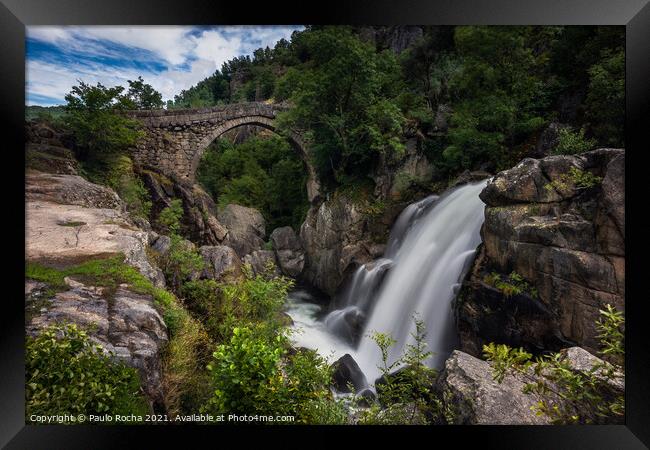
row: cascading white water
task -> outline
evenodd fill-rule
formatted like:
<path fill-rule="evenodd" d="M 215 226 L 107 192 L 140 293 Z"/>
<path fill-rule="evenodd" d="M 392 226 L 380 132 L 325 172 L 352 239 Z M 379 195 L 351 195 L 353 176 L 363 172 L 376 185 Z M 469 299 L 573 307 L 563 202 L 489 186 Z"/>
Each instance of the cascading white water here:
<path fill-rule="evenodd" d="M 391 248 L 393 266 L 383 281 L 372 311 L 367 321 L 364 334 L 356 351 L 358 364 L 370 382 L 380 375 L 377 365 L 381 362 L 381 354 L 376 344 L 368 335 L 373 331 L 387 333 L 397 341 L 389 353 L 389 363 L 397 359 L 413 340 L 411 334 L 414 330 L 413 315 L 417 314 L 426 326 L 428 350 L 435 354 L 429 364 L 439 368 L 456 344 L 453 315 L 451 304 L 464 271 L 472 260 L 476 248 L 480 242 L 480 228 L 484 219 L 484 206 L 478 195 L 487 183 L 481 182 L 462 186 L 448 193 L 422 215 L 413 221 L 398 245 Z"/>
<path fill-rule="evenodd" d="M 463 275 L 473 259 L 475 250 L 480 242 L 480 228 L 484 218 L 483 203 L 478 196 L 486 181 L 465 185 L 449 191 L 443 197 L 432 196 L 407 206 L 393 226 L 384 257 L 360 267 L 354 275 L 347 291 L 343 293 L 343 307 L 330 313 L 322 322 L 307 317 L 305 308 L 294 302 L 288 311 L 304 335 L 297 343 L 319 350 L 321 354 L 338 356 L 348 352 L 355 359 L 371 385 L 380 374 L 378 366 L 381 362 L 380 350 L 368 335 L 373 331 L 389 334 L 397 341 L 389 355 L 389 363 L 397 359 L 413 340 L 411 334 L 414 330 L 413 316 L 417 313 L 426 325 L 428 350 L 435 353 L 428 363 L 439 368 L 456 344 L 451 304 Z M 356 328 L 357 340 L 352 337 Z"/>

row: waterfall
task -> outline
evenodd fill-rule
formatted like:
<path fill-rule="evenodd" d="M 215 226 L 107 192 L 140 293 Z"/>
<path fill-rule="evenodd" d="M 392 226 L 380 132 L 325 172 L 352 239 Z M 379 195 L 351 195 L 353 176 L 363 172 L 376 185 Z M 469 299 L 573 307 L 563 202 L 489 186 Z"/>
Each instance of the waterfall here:
<path fill-rule="evenodd" d="M 427 350 L 435 353 L 427 364 L 439 368 L 457 344 L 451 303 L 458 290 L 463 277 L 473 259 L 475 250 L 481 241 L 480 230 L 484 217 L 484 205 L 478 195 L 487 183 L 483 181 L 464 185 L 448 191 L 441 197 L 431 196 L 410 205 L 402 212 L 392 228 L 386 251 L 383 257 L 358 268 L 342 297 L 341 308 L 331 312 L 317 325 L 321 337 L 326 329 L 337 343 L 327 346 L 338 354 L 344 352 L 351 353 L 371 385 L 380 374 L 381 355 L 376 343 L 368 336 L 373 330 L 391 335 L 396 341 L 389 354 L 389 363 L 395 361 L 413 341 L 411 334 L 414 330 L 413 317 L 416 313 L 426 326 L 427 338 Z"/>
<path fill-rule="evenodd" d="M 413 315 L 417 313 L 426 325 L 427 337 L 427 350 L 434 353 L 430 365 L 440 368 L 457 343 L 451 304 L 464 274 L 473 259 L 475 250 L 481 241 L 480 230 L 484 217 L 484 206 L 478 195 L 487 183 L 481 182 L 462 186 L 448 193 L 422 213 L 413 215 L 403 233 L 390 238 L 400 241 L 395 245 L 390 241 L 388 247 L 393 254 L 387 255 L 393 262 L 393 266 L 383 281 L 356 352 L 358 363 L 370 383 L 380 374 L 377 366 L 381 361 L 381 355 L 376 344 L 368 335 L 372 330 L 389 334 L 397 341 L 389 353 L 389 363 L 397 359 L 413 341 L 411 334 L 414 330 Z"/>

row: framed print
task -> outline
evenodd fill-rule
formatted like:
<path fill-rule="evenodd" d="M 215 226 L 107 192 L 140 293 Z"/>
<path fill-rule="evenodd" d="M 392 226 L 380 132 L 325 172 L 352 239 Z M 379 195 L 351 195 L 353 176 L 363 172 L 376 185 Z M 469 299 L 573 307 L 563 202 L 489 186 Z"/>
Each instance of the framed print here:
<path fill-rule="evenodd" d="M 455 2 L 451 4 L 364 2 L 324 5 L 317 15 L 295 5 L 267 5 L 266 10 L 234 3 L 165 2 L 60 3 L 2 0 L 3 110 L 6 146 L 6 211 L 23 211 L 13 253 L 7 252 L 7 285 L 24 291 L 24 304 L 7 295 L 3 332 L 2 444 L 10 448 L 85 448 L 131 446 L 135 437 L 167 439 L 170 434 L 247 439 L 254 434 L 311 441 L 336 434 L 403 441 L 404 433 L 474 442 L 494 448 L 647 448 L 648 345 L 643 333 L 644 232 L 642 169 L 648 110 L 648 2 Z"/>

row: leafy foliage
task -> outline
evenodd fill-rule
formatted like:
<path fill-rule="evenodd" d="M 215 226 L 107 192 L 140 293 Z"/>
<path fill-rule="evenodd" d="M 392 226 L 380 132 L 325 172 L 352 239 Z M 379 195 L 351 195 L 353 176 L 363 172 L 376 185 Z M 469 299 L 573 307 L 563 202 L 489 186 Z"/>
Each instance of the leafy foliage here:
<path fill-rule="evenodd" d="M 115 112 L 130 107 L 128 99 L 122 95 L 124 88 L 120 86 L 108 88 L 99 83 L 95 87 L 80 81 L 65 98 L 67 102 L 65 107 L 67 124 L 72 129 L 78 146 L 83 149 L 82 158 L 95 159 L 100 159 L 107 154 L 121 152 L 134 145 L 141 135 L 138 122 Z"/>
<path fill-rule="evenodd" d="M 307 175 L 301 159 L 286 140 L 276 135 L 268 137 L 262 135 L 250 138 L 240 145 L 234 145 L 223 139 L 218 140 L 206 151 L 198 168 L 197 178 L 218 203 L 221 207 L 233 203 L 255 208 L 262 213 L 270 229 L 288 225 L 298 229 L 304 219 L 308 206 L 306 187 Z"/>
<path fill-rule="evenodd" d="M 158 216 L 158 223 L 166 232 L 179 234 L 181 222 L 184 213 L 181 199 L 175 199 L 170 202 L 170 206 L 163 209 Z"/>
<path fill-rule="evenodd" d="M 167 278 L 173 287 L 177 288 L 194 273 L 202 271 L 205 266 L 205 262 L 203 258 L 195 248 L 192 243 L 182 238 L 180 235 L 173 233 L 170 237 L 171 241 L 169 251 L 162 260 L 162 268 Z"/>
<path fill-rule="evenodd" d="M 624 353 L 623 332 L 624 319 L 622 313 L 616 310 L 610 305 L 606 305 L 606 309 L 600 311 L 602 317 L 597 323 L 603 356 L 614 358 L 618 362 L 613 364 L 605 362 L 595 364 L 587 370 L 573 368 L 562 353 L 545 355 L 533 360 L 532 355 L 521 349 L 513 349 L 503 344 L 490 343 L 483 348 L 485 357 L 492 362 L 494 379 L 500 383 L 509 371 L 514 371 L 528 381 L 524 389 L 525 393 L 535 395 L 538 401 L 535 407 L 536 414 L 548 416 L 554 424 L 589 423 L 621 423 L 624 415 L 624 396 L 618 393 L 609 385 L 623 378 L 623 368 L 620 364 Z"/>
<path fill-rule="evenodd" d="M 303 31 L 294 33 L 290 41 L 281 40 L 274 48 L 257 49 L 252 56 L 238 57 L 225 63 L 215 74 L 179 96 L 173 106 L 204 106 L 241 101 L 290 101 L 293 108 L 277 120 L 281 130 L 302 129 L 313 151 L 311 157 L 325 188 L 354 184 L 365 178 L 378 160 L 398 160 L 404 153 L 403 137 L 417 135 L 441 179 L 446 179 L 466 169 L 500 170 L 511 166 L 528 154 L 543 126 L 553 120 L 584 131 L 584 136 L 567 137 L 566 151 L 578 152 L 595 138 L 596 145 L 623 146 L 624 76 L 624 31 L 623 27 L 529 26 L 510 27 L 488 26 L 423 27 L 423 36 L 397 56 L 379 42 L 370 43 L 356 27 L 309 26 Z M 249 178 L 238 182 L 248 188 L 256 184 Z"/>
<path fill-rule="evenodd" d="M 80 264 L 62 269 L 58 269 L 31 262 L 26 263 L 26 278 L 47 283 L 55 292 L 67 289 L 65 277 L 72 276 L 90 285 L 106 287 L 104 294 L 108 295 L 121 284 L 127 284 L 132 292 L 152 295 L 157 306 L 161 309 L 163 318 L 169 333 L 169 343 L 163 354 L 163 383 L 165 387 L 165 406 L 170 414 L 197 410 L 209 397 L 207 378 L 205 367 L 210 356 L 212 342 L 201 322 L 192 317 L 173 293 L 165 289 L 157 288 L 135 268 L 124 263 L 124 255 L 85 261 Z"/>
<path fill-rule="evenodd" d="M 293 281 L 282 276 L 276 277 L 272 276 L 273 266 L 269 265 L 266 269 L 266 273 L 260 273 L 253 275 L 249 265 L 243 265 L 244 277 L 229 283 L 222 283 L 218 286 L 221 293 L 221 308 L 219 314 L 220 325 L 218 337 L 221 342 L 229 339 L 233 329 L 239 326 L 259 326 L 266 329 L 270 334 L 275 333 L 282 324 L 280 318 L 282 309 L 288 292 L 293 285 Z"/>
<path fill-rule="evenodd" d="M 89 414 L 128 414 L 143 415 L 149 413 L 149 408 L 140 388 L 140 380 L 137 371 L 111 359 L 100 346 L 93 343 L 86 332 L 73 324 L 59 324 L 50 326 L 42 331 L 35 337 L 27 336 L 26 349 L 26 416 L 29 420 L 30 415 Z"/>
<path fill-rule="evenodd" d="M 404 149 L 401 139 L 404 118 L 395 100 L 398 90 L 397 76 L 399 69 L 395 55 L 388 51 L 378 53 L 369 45 L 361 41 L 346 27 L 325 27 L 295 36 L 292 45 L 301 56 L 310 61 L 299 68 L 291 67 L 278 83 L 275 98 L 282 99 L 289 98 L 294 105 L 279 121 L 280 128 L 286 130 L 297 128 L 309 130 L 311 137 L 311 147 L 315 164 L 323 181 L 342 183 L 366 173 L 371 166 L 374 159 L 381 155 L 389 158 L 403 153 Z"/>
<path fill-rule="evenodd" d="M 331 398 L 328 388 L 331 375 L 326 362 L 313 351 L 299 352 L 287 356 L 288 343 L 285 335 L 277 334 L 272 337 L 251 327 L 235 327 L 228 343 L 219 345 L 213 355 L 213 360 L 208 366 L 215 391 L 205 408 L 208 412 L 258 414 L 289 414 L 298 416 L 298 421 L 304 421 L 303 412 L 310 402 Z M 313 418 L 313 409 L 309 409 L 309 415 Z"/>
<path fill-rule="evenodd" d="M 129 88 L 126 94 L 126 106 L 130 109 L 142 109 L 146 110 L 153 109 L 161 109 L 163 105 L 162 97 L 161 93 L 157 92 L 151 85 L 145 83 L 141 76 L 136 81 L 128 80 Z"/>
<path fill-rule="evenodd" d="M 597 140 L 585 138 L 585 129 L 581 128 L 577 133 L 567 128 L 561 128 L 558 133 L 558 144 L 553 151 L 554 154 L 579 154 L 594 149 Z"/>
<path fill-rule="evenodd" d="M 537 289 L 529 285 L 520 274 L 514 271 L 505 277 L 496 272 L 492 272 L 484 277 L 484 282 L 489 285 L 494 287 L 503 293 L 506 298 L 523 293 L 529 295 L 534 298 L 538 298 L 538 293 Z"/>
<path fill-rule="evenodd" d="M 448 420 L 453 421 L 453 412 L 445 409 L 444 402 L 439 399 L 433 391 L 433 386 L 437 375 L 437 371 L 426 366 L 426 360 L 433 354 L 426 350 L 426 330 L 423 322 L 417 315 L 413 317 L 416 330 L 411 334 L 415 344 L 409 344 L 401 358 L 391 363 L 388 362 L 389 349 L 397 342 L 390 336 L 384 333 L 374 332 L 370 335 L 378 346 L 382 356 L 381 376 L 382 383 L 376 385 L 378 399 L 366 410 L 361 415 L 360 424 L 411 424 L 444 423 Z M 393 372 L 398 366 L 403 366 L 397 373 Z"/>

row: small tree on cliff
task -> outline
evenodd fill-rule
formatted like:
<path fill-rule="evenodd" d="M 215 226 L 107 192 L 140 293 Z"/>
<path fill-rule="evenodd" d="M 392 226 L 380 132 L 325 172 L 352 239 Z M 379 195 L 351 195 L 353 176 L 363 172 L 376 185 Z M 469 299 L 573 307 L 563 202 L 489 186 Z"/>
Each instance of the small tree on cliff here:
<path fill-rule="evenodd" d="M 79 85 L 73 87 L 70 93 L 65 96 L 66 102 L 67 122 L 74 134 L 76 143 L 79 148 L 79 156 L 83 159 L 94 159 L 124 151 L 135 144 L 140 136 L 139 126 L 138 122 L 116 113 L 120 110 L 129 109 L 133 102 L 126 96 L 122 95 L 124 88 L 120 86 L 106 87 L 99 83 L 94 87 L 79 80 Z"/>

